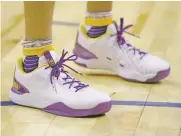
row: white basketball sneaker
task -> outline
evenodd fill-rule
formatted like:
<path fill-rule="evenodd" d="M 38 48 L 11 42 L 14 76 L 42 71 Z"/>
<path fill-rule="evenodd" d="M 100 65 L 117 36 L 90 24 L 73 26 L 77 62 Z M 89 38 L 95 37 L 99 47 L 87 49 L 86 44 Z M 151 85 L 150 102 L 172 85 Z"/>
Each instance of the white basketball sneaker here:
<path fill-rule="evenodd" d="M 118 25 L 114 22 L 108 26 L 107 25 L 107 30 L 105 34 L 97 38 L 91 38 L 87 36 L 85 29 L 85 25 L 80 25 L 78 32 L 74 50 L 73 49 L 73 53 L 79 58 L 75 61 L 78 65 L 93 69 L 98 69 L 109 70 L 115 73 L 121 77 L 128 80 L 142 82 L 156 82 L 165 78 L 169 75 L 170 67 L 168 63 L 161 59 L 157 57 L 145 52 L 135 48 L 124 39 L 123 34 L 124 32 L 130 34 L 130 33 L 125 31 L 133 25 L 130 25 L 123 27 L 123 18 L 121 18 L 120 23 L 120 30 L 118 30 Z"/>
<path fill-rule="evenodd" d="M 72 61 L 76 60 L 76 56 L 74 55 L 65 58 L 67 52 L 63 52 L 60 60 L 55 63 L 57 57 L 54 51 L 48 52 L 43 53 L 45 55 L 39 58 L 39 66 L 33 71 L 29 73 L 24 73 L 22 65 L 22 58 L 18 59 L 15 70 L 14 77 L 14 82 L 10 92 L 10 99 L 15 103 L 21 105 L 38 108 L 44 111 L 52 113 L 58 115 L 76 117 L 101 114 L 108 112 L 111 108 L 112 104 L 111 103 L 111 98 L 106 94 L 102 92 L 98 92 L 95 90 L 77 80 L 69 75 L 67 71 L 65 71 L 63 67 L 67 67 L 76 72 L 76 71 L 71 68 L 64 63 L 67 61 Z"/>

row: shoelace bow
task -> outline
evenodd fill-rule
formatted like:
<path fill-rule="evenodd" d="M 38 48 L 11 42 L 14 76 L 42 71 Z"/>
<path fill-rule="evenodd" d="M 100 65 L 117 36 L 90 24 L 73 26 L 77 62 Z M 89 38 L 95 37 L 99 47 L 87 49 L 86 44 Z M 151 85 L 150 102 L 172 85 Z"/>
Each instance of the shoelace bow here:
<path fill-rule="evenodd" d="M 63 51 L 59 61 L 55 64 L 54 65 L 50 65 L 47 67 L 46 68 L 46 69 L 51 67 L 52 69 L 50 77 L 51 84 L 53 84 L 53 77 L 56 77 L 58 81 L 61 72 L 65 74 L 66 76 L 65 78 L 61 78 L 66 82 L 62 84 L 64 85 L 69 84 L 69 90 L 75 82 L 76 83 L 79 84 L 73 87 L 77 90 L 74 92 L 76 92 L 84 88 L 90 86 L 88 85 L 82 84 L 82 83 L 74 78 L 73 78 L 70 76 L 69 76 L 68 72 L 64 70 L 64 67 L 66 67 L 70 69 L 76 73 L 80 74 L 82 74 L 78 72 L 72 68 L 65 64 L 63 64 L 67 61 L 74 61 L 78 58 L 77 57 L 76 55 L 72 55 L 66 58 L 64 57 L 67 55 L 68 51 L 65 52 L 63 49 Z M 71 81 L 66 81 L 69 80 Z"/>
<path fill-rule="evenodd" d="M 128 48 L 129 47 L 133 47 L 130 49 L 129 50 L 129 51 L 133 50 L 135 56 L 136 50 L 138 52 L 141 57 L 140 58 L 140 59 L 144 57 L 147 53 L 139 50 L 140 49 L 136 49 L 135 47 L 128 43 L 126 43 L 124 36 L 123 38 L 123 33 L 126 33 L 135 37 L 138 37 L 139 39 L 139 37 L 133 34 L 126 31 L 128 29 L 132 27 L 134 25 L 128 25 L 124 27 L 123 25 L 124 23 L 124 19 L 122 18 L 120 18 L 120 29 L 117 28 L 117 34 L 113 34 L 113 35 L 117 35 L 117 38 L 119 46 L 123 46 L 121 45 L 126 44 Z"/>

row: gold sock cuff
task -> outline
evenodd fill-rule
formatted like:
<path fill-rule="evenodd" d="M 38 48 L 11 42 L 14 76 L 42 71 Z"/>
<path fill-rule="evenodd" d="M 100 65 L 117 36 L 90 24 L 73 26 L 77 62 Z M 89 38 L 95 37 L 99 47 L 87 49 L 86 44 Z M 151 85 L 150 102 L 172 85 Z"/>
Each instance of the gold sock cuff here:
<path fill-rule="evenodd" d="M 111 24 L 113 21 L 112 17 L 106 18 L 100 18 L 94 19 L 96 18 L 85 17 L 85 24 L 92 26 L 105 26 Z"/>
<path fill-rule="evenodd" d="M 46 51 L 56 50 L 54 49 L 54 45 L 52 44 L 48 45 L 42 47 L 28 48 L 24 48 L 23 50 L 23 54 L 26 56 L 40 55 L 41 55 Z"/>

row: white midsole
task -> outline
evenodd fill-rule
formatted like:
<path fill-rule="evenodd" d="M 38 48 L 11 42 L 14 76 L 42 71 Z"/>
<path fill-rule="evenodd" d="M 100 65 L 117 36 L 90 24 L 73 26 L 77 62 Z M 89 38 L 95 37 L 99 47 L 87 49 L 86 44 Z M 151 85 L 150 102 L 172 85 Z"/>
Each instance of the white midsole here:
<path fill-rule="evenodd" d="M 18 104 L 31 107 L 40 108 L 46 108 L 44 107 L 48 106 L 48 102 L 45 101 L 39 97 L 36 96 L 31 93 L 21 94 L 14 93 L 14 92 L 10 90 L 9 97 L 11 101 L 17 104 Z"/>
<path fill-rule="evenodd" d="M 129 70 L 131 69 L 122 68 L 122 70 L 121 71 L 117 71 L 117 70 L 111 67 L 112 66 L 107 63 L 104 63 L 104 61 L 102 61 L 99 59 L 100 60 L 96 59 L 83 59 L 79 57 L 76 61 L 77 63 L 84 64 L 88 67 L 86 68 L 95 69 L 102 69 L 111 71 L 116 73 L 122 77 L 128 79 L 136 80 L 138 81 L 145 82 L 147 80 L 155 77 L 157 73 L 155 73 L 144 75 L 138 72 L 134 69 Z"/>

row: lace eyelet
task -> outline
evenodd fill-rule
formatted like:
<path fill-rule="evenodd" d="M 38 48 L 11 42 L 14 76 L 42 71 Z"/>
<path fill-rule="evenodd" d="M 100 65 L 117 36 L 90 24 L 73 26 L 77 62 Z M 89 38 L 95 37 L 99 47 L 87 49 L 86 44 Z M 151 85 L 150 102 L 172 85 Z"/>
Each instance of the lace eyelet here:
<path fill-rule="evenodd" d="M 62 85 L 69 84 L 69 89 L 71 88 L 74 83 L 78 83 L 78 85 L 73 87 L 77 90 L 75 91 L 78 91 L 88 86 L 88 85 L 83 84 L 79 81 L 78 81 L 73 78 L 70 77 L 72 76 L 69 76 L 67 71 L 64 70 L 64 67 L 66 67 L 79 74 L 81 74 L 75 70 L 74 69 L 70 67 L 65 64 L 63 64 L 67 61 L 75 61 L 75 55 L 70 56 L 66 58 L 65 57 L 68 52 L 65 52 L 63 49 L 62 55 L 60 59 L 56 64 L 54 62 L 54 61 L 50 63 L 47 64 L 55 64 L 55 65 L 49 65 L 49 66 L 44 69 L 46 69 L 51 67 L 52 68 L 50 78 L 51 84 L 53 84 L 53 77 L 56 77 L 57 79 L 57 81 L 60 75 L 60 73 L 64 73 L 66 76 L 65 78 L 61 78 L 66 82 Z M 49 52 L 45 52 L 47 53 L 43 55 L 47 55 L 44 57 L 47 58 L 47 61 L 52 60 L 53 60 L 53 59 L 50 54 Z M 71 81 L 67 82 L 68 79 L 71 79 Z M 77 57 L 76 58 L 77 60 Z"/>

